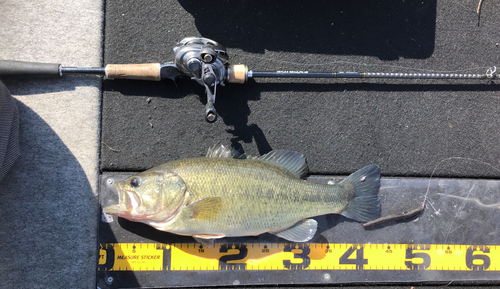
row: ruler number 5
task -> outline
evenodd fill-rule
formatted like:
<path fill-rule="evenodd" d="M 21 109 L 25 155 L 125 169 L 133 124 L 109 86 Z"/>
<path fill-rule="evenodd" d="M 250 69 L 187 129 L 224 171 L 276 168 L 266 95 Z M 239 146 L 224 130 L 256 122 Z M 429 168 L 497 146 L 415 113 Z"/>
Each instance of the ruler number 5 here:
<path fill-rule="evenodd" d="M 421 270 L 426 269 L 430 266 L 431 262 L 431 258 L 430 258 L 429 254 L 428 254 L 424 252 L 413 252 L 414 249 L 419 250 L 429 250 L 428 246 L 423 245 L 421 249 L 419 245 L 416 249 L 412 246 L 409 246 L 406 250 L 406 259 L 411 259 L 406 261 L 405 260 L 405 265 L 411 270 Z M 414 263 L 413 258 L 418 258 L 423 260 L 423 263 Z"/>

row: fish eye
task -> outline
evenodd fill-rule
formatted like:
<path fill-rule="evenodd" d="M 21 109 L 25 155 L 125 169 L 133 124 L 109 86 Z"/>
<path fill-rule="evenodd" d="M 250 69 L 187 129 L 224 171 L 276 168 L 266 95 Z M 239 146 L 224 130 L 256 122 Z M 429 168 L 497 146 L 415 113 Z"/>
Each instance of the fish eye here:
<path fill-rule="evenodd" d="M 140 181 L 136 178 L 135 178 L 130 181 L 130 185 L 134 188 L 136 188 L 140 186 Z"/>

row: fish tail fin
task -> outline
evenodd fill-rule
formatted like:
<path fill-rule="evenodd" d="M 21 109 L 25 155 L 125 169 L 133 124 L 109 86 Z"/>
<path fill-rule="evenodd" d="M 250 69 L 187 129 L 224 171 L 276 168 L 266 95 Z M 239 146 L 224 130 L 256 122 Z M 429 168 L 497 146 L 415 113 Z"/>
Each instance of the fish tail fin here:
<path fill-rule="evenodd" d="M 347 207 L 341 214 L 346 217 L 361 222 L 367 222 L 380 217 L 381 207 L 380 201 L 378 195 L 380 184 L 380 170 L 379 166 L 373 164 L 365 167 L 355 172 L 349 176 L 340 183 L 346 190 L 353 190 L 353 192 L 350 196 Z"/>

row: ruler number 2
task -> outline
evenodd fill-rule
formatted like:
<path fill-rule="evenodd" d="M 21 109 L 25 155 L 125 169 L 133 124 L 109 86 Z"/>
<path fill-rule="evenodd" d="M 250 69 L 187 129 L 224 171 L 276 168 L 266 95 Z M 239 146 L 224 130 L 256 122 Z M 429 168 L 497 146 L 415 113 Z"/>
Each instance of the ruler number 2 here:
<path fill-rule="evenodd" d="M 222 253 L 226 253 L 230 251 L 229 250 L 233 249 L 237 249 L 239 252 L 235 254 L 225 255 L 219 258 L 219 270 L 242 270 L 246 269 L 246 262 L 236 262 L 242 260 L 247 257 L 248 251 L 247 245 L 243 244 L 223 244 L 218 252 Z M 233 263 L 227 263 L 231 261 Z"/>

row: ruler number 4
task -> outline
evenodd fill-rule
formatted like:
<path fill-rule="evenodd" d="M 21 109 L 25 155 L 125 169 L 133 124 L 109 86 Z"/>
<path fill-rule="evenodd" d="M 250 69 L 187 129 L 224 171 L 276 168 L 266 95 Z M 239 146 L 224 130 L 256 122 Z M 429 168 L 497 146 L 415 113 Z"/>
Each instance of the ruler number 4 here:
<path fill-rule="evenodd" d="M 363 266 L 368 263 L 368 259 L 364 259 L 364 250 L 362 246 L 351 246 L 339 259 L 339 264 L 347 264 L 356 265 L 356 270 L 363 270 Z M 349 258 L 355 251 L 356 253 L 356 257 L 354 258 Z"/>

